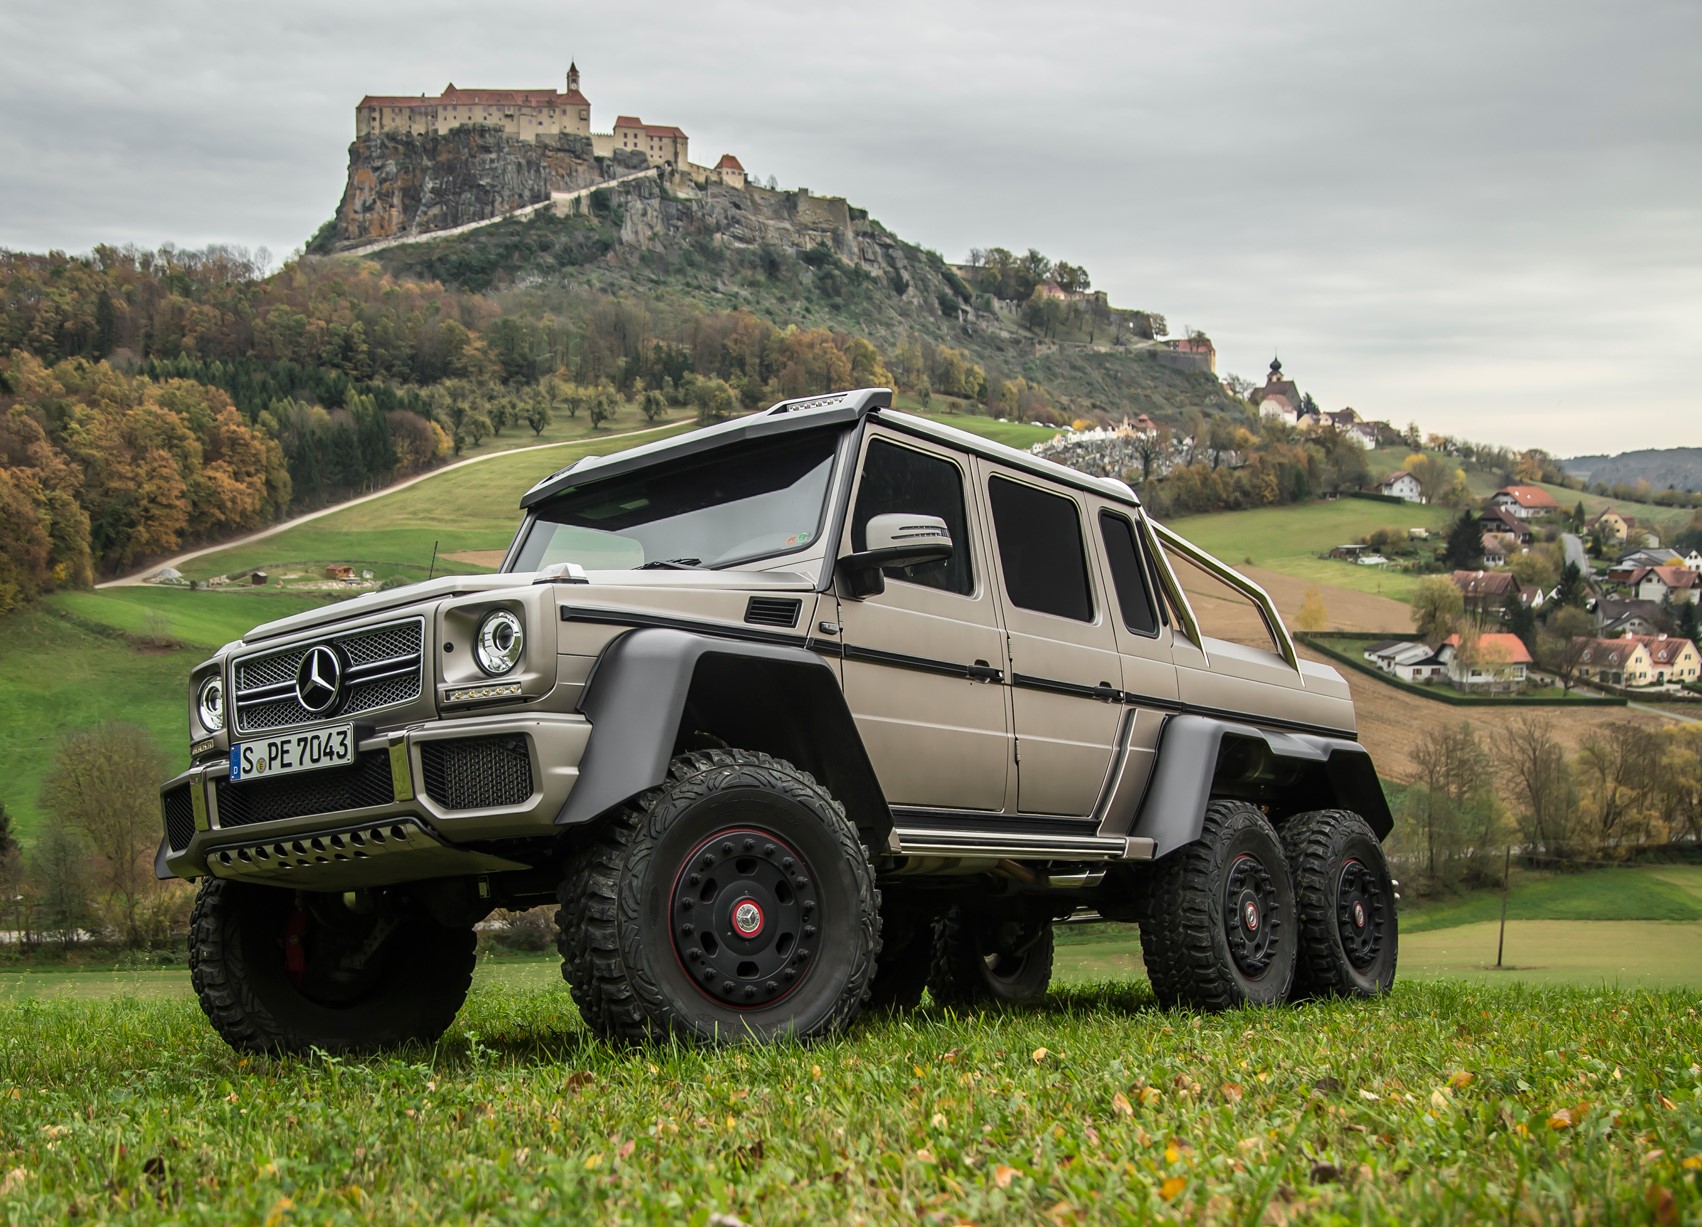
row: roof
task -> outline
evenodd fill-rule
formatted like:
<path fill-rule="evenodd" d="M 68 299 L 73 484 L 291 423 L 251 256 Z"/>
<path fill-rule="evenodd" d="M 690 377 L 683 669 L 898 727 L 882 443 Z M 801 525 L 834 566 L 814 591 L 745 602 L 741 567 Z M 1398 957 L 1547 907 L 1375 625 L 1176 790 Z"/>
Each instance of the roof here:
<path fill-rule="evenodd" d="M 1548 492 L 1537 487 L 1524 485 L 1506 486 L 1495 492 L 1495 497 L 1508 496 L 1521 506 L 1527 508 L 1558 509 L 1558 503 Z"/>
<path fill-rule="evenodd" d="M 737 170 L 743 172 L 744 168 L 738 159 L 730 153 L 722 154 L 714 169 L 719 170 Z"/>
<path fill-rule="evenodd" d="M 550 89 L 527 90 L 489 89 L 459 89 L 450 83 L 440 95 L 381 96 L 369 95 L 362 99 L 359 107 L 429 107 L 441 105 L 475 105 L 549 107 L 570 105 L 589 106 L 588 100 L 577 89 L 563 93 Z"/>
<path fill-rule="evenodd" d="M 1403 478 L 1412 478 L 1416 483 L 1417 479 L 1409 472 L 1405 470 L 1397 470 L 1384 479 L 1382 485 L 1386 487 L 1394 484 Z"/>
<path fill-rule="evenodd" d="M 1128 484 L 1114 479 L 1096 477 L 965 431 L 892 410 L 892 390 L 865 388 L 780 402 L 766 410 L 605 456 L 587 456 L 541 480 L 523 495 L 519 505 L 526 510 L 559 494 L 596 481 L 663 462 L 797 430 L 853 425 L 878 412 L 884 426 L 927 438 L 1132 506 L 1141 504 Z"/>
<path fill-rule="evenodd" d="M 1517 635 L 1507 632 L 1480 633 L 1476 638 L 1481 660 L 1504 664 L 1533 664 L 1533 658 L 1523 642 Z M 1444 645 L 1458 648 L 1461 642 L 1460 635 L 1456 633 L 1445 639 Z"/>
<path fill-rule="evenodd" d="M 1633 657 L 1642 642 L 1636 636 L 1619 639 L 1587 639 L 1579 637 L 1572 640 L 1573 647 L 1578 650 L 1578 659 L 1581 664 L 1620 666 Z"/>
<path fill-rule="evenodd" d="M 1653 662 L 1658 665 L 1667 665 L 1673 663 L 1684 654 L 1685 648 L 1692 646 L 1690 641 L 1680 636 L 1663 635 L 1638 637 L 1648 651 Z"/>
<path fill-rule="evenodd" d="M 1669 588 L 1682 590 L 1702 586 L 1702 576 L 1687 567 L 1675 565 L 1663 565 L 1643 568 L 1631 578 L 1632 585 L 1639 584 L 1651 574 L 1658 578 Z"/>
<path fill-rule="evenodd" d="M 1504 596 L 1517 591 L 1518 585 L 1514 576 L 1509 572 L 1457 571 L 1452 572 L 1451 579 L 1466 597 L 1495 596 Z"/>

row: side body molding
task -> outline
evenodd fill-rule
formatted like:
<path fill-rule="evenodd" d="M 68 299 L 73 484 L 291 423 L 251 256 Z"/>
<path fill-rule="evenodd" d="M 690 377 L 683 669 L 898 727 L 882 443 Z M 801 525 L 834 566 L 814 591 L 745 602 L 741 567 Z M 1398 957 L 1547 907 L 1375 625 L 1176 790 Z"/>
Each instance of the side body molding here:
<path fill-rule="evenodd" d="M 1154 857 L 1160 857 L 1199 838 L 1206 808 L 1214 794 L 1268 801 L 1285 812 L 1328 807 L 1352 810 L 1364 818 L 1381 840 L 1392 830 L 1393 820 L 1369 754 L 1362 745 L 1349 739 L 1304 733 L 1281 732 L 1195 714 L 1179 714 L 1167 720 L 1160 737 L 1156 766 L 1130 834 L 1154 840 Z"/>
<path fill-rule="evenodd" d="M 891 826 L 890 812 L 845 702 L 835 671 L 806 647 L 730 640 L 678 629 L 657 627 L 631 630 L 606 647 L 586 683 L 579 709 L 593 725 L 576 785 L 555 822 L 565 826 L 587 822 L 664 782 L 681 737 L 702 730 L 735 747 L 775 754 L 812 774 L 844 804 L 853 821 L 883 837 Z"/>

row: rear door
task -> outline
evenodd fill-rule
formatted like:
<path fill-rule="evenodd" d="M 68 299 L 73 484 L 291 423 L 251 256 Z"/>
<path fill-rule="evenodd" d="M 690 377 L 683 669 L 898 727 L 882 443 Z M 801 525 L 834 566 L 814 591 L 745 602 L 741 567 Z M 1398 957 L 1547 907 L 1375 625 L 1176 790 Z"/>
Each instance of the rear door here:
<path fill-rule="evenodd" d="M 1122 667 L 1096 563 L 1089 548 L 1083 500 L 1066 491 L 990 461 L 976 461 L 983 478 L 978 484 L 998 565 L 1000 604 L 1007 632 L 1014 731 L 1016 742 L 1017 809 L 1026 814 L 1081 817 L 1090 816 L 1105 784 L 1121 722 Z"/>

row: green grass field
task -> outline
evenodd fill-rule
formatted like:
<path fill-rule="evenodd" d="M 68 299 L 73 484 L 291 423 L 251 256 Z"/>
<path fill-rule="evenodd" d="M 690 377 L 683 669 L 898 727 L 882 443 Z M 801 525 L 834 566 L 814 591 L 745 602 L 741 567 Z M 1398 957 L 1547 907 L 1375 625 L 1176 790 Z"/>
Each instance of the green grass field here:
<path fill-rule="evenodd" d="M 1420 577 L 1322 557 L 1333 546 L 1356 541 L 1378 528 L 1405 529 L 1424 526 L 1434 534 L 1443 531 L 1456 514 L 1445 508 L 1346 498 L 1335 501 L 1182 517 L 1166 525 L 1231 565 L 1253 564 L 1330 587 L 1344 588 L 1406 600 L 1416 588 Z"/>
<path fill-rule="evenodd" d="M 1702 1205 L 1702 1031 L 1692 994 L 1405 984 L 1388 999 L 1202 1016 L 1157 1012 L 1140 986 L 1098 984 L 1062 989 L 1033 1011 L 965 1020 L 934 1010 L 863 1024 L 841 1040 L 760 1050 L 611 1049 L 590 1041 L 561 989 L 483 983 L 441 1043 L 366 1060 L 242 1058 L 224 1048 L 188 999 L 0 1003 L 0 1206 L 9 1222 L 584 1222 L 854 1222 L 1514 1222 L 1695 1221 Z"/>

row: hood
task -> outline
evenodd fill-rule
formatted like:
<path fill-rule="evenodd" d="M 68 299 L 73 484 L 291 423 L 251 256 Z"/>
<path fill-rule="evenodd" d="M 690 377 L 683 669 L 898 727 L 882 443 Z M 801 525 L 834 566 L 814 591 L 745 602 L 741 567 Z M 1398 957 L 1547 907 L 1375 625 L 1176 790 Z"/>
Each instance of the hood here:
<path fill-rule="evenodd" d="M 371 615 L 424 604 L 450 597 L 532 586 L 536 572 L 451 576 L 358 596 L 256 626 L 240 641 L 249 645 Z M 809 576 L 789 571 L 723 570 L 655 570 L 588 571 L 586 584 L 555 584 L 565 595 L 572 594 L 576 604 L 595 603 L 597 588 L 655 588 L 677 593 L 682 590 L 810 591 L 815 586 Z"/>

